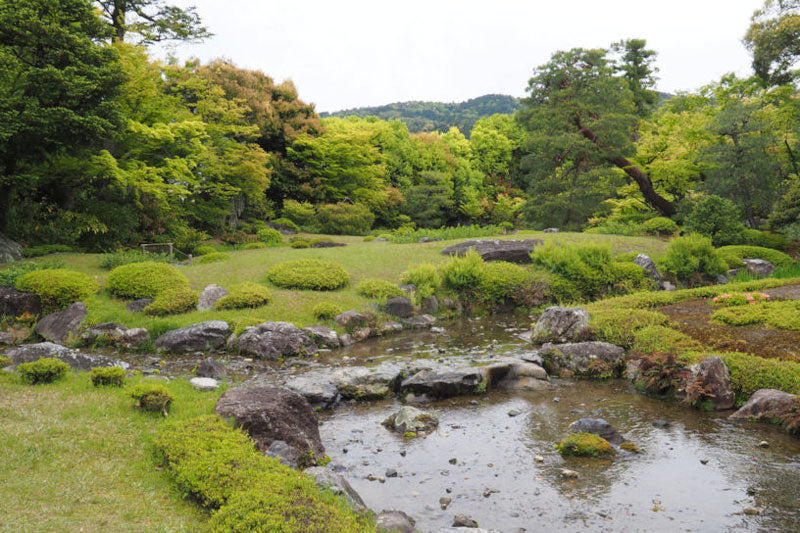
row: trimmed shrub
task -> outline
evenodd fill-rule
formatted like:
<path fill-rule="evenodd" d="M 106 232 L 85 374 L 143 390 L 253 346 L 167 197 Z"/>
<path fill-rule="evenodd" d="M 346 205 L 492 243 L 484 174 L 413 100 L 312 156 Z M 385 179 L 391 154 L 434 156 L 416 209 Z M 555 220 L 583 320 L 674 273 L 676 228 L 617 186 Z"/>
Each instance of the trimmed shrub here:
<path fill-rule="evenodd" d="M 314 207 L 311 203 L 305 202 L 299 202 L 295 200 L 285 200 L 283 206 L 283 216 L 296 224 L 300 226 L 305 226 L 310 224 L 314 221 L 315 213 Z"/>
<path fill-rule="evenodd" d="M 143 262 L 162 262 L 166 263 L 170 261 L 170 256 L 167 254 L 161 254 L 157 253 L 145 254 L 135 250 L 123 251 L 106 254 L 102 256 L 99 264 L 100 268 L 107 270 L 112 270 L 117 267 L 128 264 Z"/>
<path fill-rule="evenodd" d="M 163 316 L 171 314 L 178 314 L 194 310 L 197 305 L 199 294 L 188 286 L 177 286 L 175 287 L 169 287 L 160 292 L 155 298 L 153 303 L 144 308 L 144 314 L 151 316 Z"/>
<path fill-rule="evenodd" d="M 369 235 L 365 237 L 364 237 L 363 241 L 366 242 L 371 242 L 377 238 L 373 235 Z"/>
<path fill-rule="evenodd" d="M 645 234 L 662 236 L 671 235 L 678 231 L 678 225 L 671 219 L 664 217 L 656 217 L 646 221 L 641 225 L 641 229 Z"/>
<path fill-rule="evenodd" d="M 236 230 L 232 231 L 224 232 L 219 235 L 220 240 L 221 240 L 227 244 L 235 245 L 239 245 L 257 241 L 258 239 L 256 235 L 247 233 L 242 230 Z"/>
<path fill-rule="evenodd" d="M 606 457 L 614 455 L 616 452 L 609 442 L 598 435 L 591 433 L 569 433 L 558 443 L 553 447 L 563 456 L 594 457 Z"/>
<path fill-rule="evenodd" d="M 785 250 L 788 243 L 787 237 L 781 234 L 766 232 L 748 228 L 743 231 L 743 242 L 748 245 L 774 249 L 777 250 Z"/>
<path fill-rule="evenodd" d="M 416 296 L 418 303 L 423 299 L 435 294 L 441 285 L 441 280 L 436 265 L 429 263 L 423 263 L 411 268 L 404 273 L 401 280 L 405 284 L 413 284 L 416 288 Z"/>
<path fill-rule="evenodd" d="M 41 299 L 44 309 L 49 311 L 62 309 L 75 302 L 80 301 L 97 292 L 99 288 L 97 282 L 87 275 L 82 273 L 65 269 L 48 269 L 46 270 L 37 270 L 26 274 L 17 280 L 16 287 L 20 291 L 36 293 Z"/>
<path fill-rule="evenodd" d="M 693 202 L 691 210 L 684 222 L 684 227 L 687 233 L 696 233 L 710 238 L 715 246 L 742 243 L 744 236 L 744 227 L 740 220 L 739 210 L 732 201 L 713 195 L 706 195 Z"/>
<path fill-rule="evenodd" d="M 283 235 L 279 231 L 269 227 L 265 227 L 267 228 L 260 229 L 257 233 L 258 240 L 263 243 L 270 245 L 278 245 L 283 243 Z"/>
<path fill-rule="evenodd" d="M 530 271 L 518 265 L 507 262 L 498 261 L 496 262 L 484 263 L 483 275 L 476 289 L 477 297 L 485 303 L 502 303 L 508 301 L 518 301 L 528 289 L 531 289 L 534 278 Z"/>
<path fill-rule="evenodd" d="M 169 287 L 188 287 L 189 283 L 186 277 L 174 266 L 162 263 L 145 262 L 126 265 L 115 268 L 110 274 L 107 280 L 106 285 L 110 292 L 120 297 L 133 299 L 144 298 L 155 298 L 160 292 Z"/>
<path fill-rule="evenodd" d="M 630 262 L 634 261 L 639 254 L 639 252 L 626 252 L 615 255 L 613 259 L 616 262 Z"/>
<path fill-rule="evenodd" d="M 768 261 L 777 267 L 793 265 L 794 261 L 789 255 L 774 249 L 756 246 L 736 245 L 732 246 L 724 246 L 717 249 L 717 251 L 725 261 L 729 268 L 742 268 L 745 266 L 741 259 L 763 259 Z"/>
<path fill-rule="evenodd" d="M 292 229 L 297 232 L 299 232 L 300 228 L 295 222 L 288 218 L 282 217 L 273 220 L 269 223 L 276 225 L 279 225 L 291 228 Z M 312 214 L 313 212 L 313 206 L 312 208 Z"/>
<path fill-rule="evenodd" d="M 267 245 L 263 242 L 253 242 L 255 243 L 250 243 L 246 244 L 241 248 L 244 250 L 263 249 L 267 248 Z"/>
<path fill-rule="evenodd" d="M 357 287 L 357 292 L 361 295 L 368 298 L 382 300 L 405 295 L 404 291 L 395 284 L 386 280 L 380 279 L 368 279 L 361 282 Z"/>
<path fill-rule="evenodd" d="M 170 409 L 172 402 L 174 399 L 172 395 L 163 385 L 157 384 L 138 384 L 129 395 L 134 399 L 138 401 L 137 407 L 146 412 L 156 412 L 166 416 Z"/>
<path fill-rule="evenodd" d="M 676 279 L 683 281 L 690 281 L 694 278 L 705 276 L 713 278 L 727 270 L 727 264 L 720 254 L 714 249 L 711 239 L 698 234 L 692 234 L 672 240 L 668 246 L 661 266 L 664 273 Z"/>
<path fill-rule="evenodd" d="M 4 368 L 11 365 L 13 361 L 12 360 L 11 358 L 4 356 L 0 356 L 0 369 Z"/>
<path fill-rule="evenodd" d="M 320 290 L 334 290 L 345 286 L 349 281 L 349 274 L 339 265 L 333 262 L 314 259 L 301 259 L 279 263 L 270 268 L 267 273 L 267 279 L 278 287 L 291 289 Z"/>
<path fill-rule="evenodd" d="M 196 264 L 208 264 L 216 262 L 225 261 L 230 259 L 230 255 L 220 252 L 215 252 L 199 256 L 195 261 Z"/>
<path fill-rule="evenodd" d="M 363 204 L 359 204 L 338 203 L 336 204 L 326 204 L 318 206 L 315 222 L 320 226 L 322 233 L 341 235 L 364 235 L 370 230 L 375 218 L 373 214 L 367 206 Z"/>
<path fill-rule="evenodd" d="M 203 246 L 199 246 L 194 249 L 194 255 L 197 256 L 208 255 L 206 254 L 214 253 L 217 251 L 213 246 L 205 245 L 201 245 Z"/>
<path fill-rule="evenodd" d="M 17 370 L 24 381 L 30 384 L 44 384 L 53 382 L 62 379 L 66 374 L 69 369 L 69 365 L 61 360 L 54 358 L 40 358 L 39 360 L 27 363 L 22 363 L 17 366 Z"/>
<path fill-rule="evenodd" d="M 268 304 L 271 299 L 271 293 L 266 287 L 252 282 L 245 282 L 240 284 L 234 285 L 229 288 L 229 294 L 217 301 L 215 308 L 219 310 L 230 309 L 255 308 Z"/>
<path fill-rule="evenodd" d="M 343 309 L 338 305 L 328 302 L 322 302 L 315 305 L 312 310 L 312 314 L 319 320 L 331 320 L 343 312 Z"/>
<path fill-rule="evenodd" d="M 39 262 L 18 262 L 12 263 L 0 271 L 0 286 L 15 287 L 18 279 L 30 272 L 49 269 L 60 269 L 65 267 L 65 262 L 60 259 L 51 259 Z"/>
<path fill-rule="evenodd" d="M 290 245 L 291 248 L 298 249 L 305 249 L 310 247 L 310 244 L 308 240 L 302 239 L 300 240 L 293 240 Z"/>
<path fill-rule="evenodd" d="M 452 257 L 439 267 L 443 287 L 459 292 L 469 293 L 478 287 L 485 275 L 485 262 L 478 253 L 471 249 L 465 255 Z"/>
<path fill-rule="evenodd" d="M 94 387 L 105 386 L 111 386 L 122 387 L 126 373 L 124 369 L 120 367 L 113 366 L 111 367 L 93 367 L 91 370 L 89 376 Z"/>

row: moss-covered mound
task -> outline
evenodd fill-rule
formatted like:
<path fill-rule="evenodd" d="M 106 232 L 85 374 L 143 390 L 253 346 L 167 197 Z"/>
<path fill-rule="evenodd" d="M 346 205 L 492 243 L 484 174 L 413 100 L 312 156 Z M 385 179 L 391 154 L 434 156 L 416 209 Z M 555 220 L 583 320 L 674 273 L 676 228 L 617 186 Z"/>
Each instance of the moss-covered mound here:
<path fill-rule="evenodd" d="M 334 290 L 345 286 L 349 281 L 349 274 L 338 264 L 333 262 L 314 259 L 301 259 L 279 263 L 270 268 L 267 274 L 267 279 L 278 287 L 291 289 L 312 290 Z"/>
<path fill-rule="evenodd" d="M 271 299 L 271 293 L 266 287 L 252 282 L 247 282 L 229 287 L 229 294 L 218 301 L 215 306 L 217 310 L 228 309 L 233 309 L 254 308 L 266 305 Z"/>
<path fill-rule="evenodd" d="M 223 261 L 230 260 L 230 255 L 220 252 L 213 252 L 201 256 L 196 259 L 194 263 L 201 264 L 208 264 Z"/>
<path fill-rule="evenodd" d="M 152 316 L 162 316 L 174 314 L 184 313 L 195 309 L 198 301 L 198 293 L 187 286 L 167 287 L 156 296 L 154 302 L 144 308 L 144 314 Z"/>
<path fill-rule="evenodd" d="M 169 287 L 188 287 L 189 283 L 187 279 L 179 270 L 172 266 L 164 263 L 145 262 L 125 265 L 116 268 L 110 273 L 106 284 L 109 291 L 119 297 L 135 299 L 142 298 L 156 298 L 160 292 Z"/>
<path fill-rule="evenodd" d="M 372 278 L 362 281 L 357 288 L 357 292 L 361 295 L 368 298 L 381 300 L 405 295 L 403 290 L 393 283 L 382 279 Z"/>
<path fill-rule="evenodd" d="M 597 435 L 592 433 L 569 433 L 561 441 L 554 446 L 559 453 L 563 456 L 596 457 L 606 457 L 615 455 L 616 452 L 609 442 Z"/>
<path fill-rule="evenodd" d="M 47 269 L 30 272 L 17 280 L 16 286 L 18 290 L 35 293 L 39 296 L 46 311 L 52 311 L 62 309 L 75 302 L 80 301 L 93 294 L 99 289 L 97 282 L 85 274 L 65 269 Z"/>
<path fill-rule="evenodd" d="M 768 261 L 777 267 L 781 267 L 790 265 L 794 262 L 790 256 L 780 251 L 768 248 L 756 246 L 724 246 L 717 249 L 717 251 L 722 257 L 730 268 L 743 268 L 744 266 L 742 259 L 762 259 Z"/>

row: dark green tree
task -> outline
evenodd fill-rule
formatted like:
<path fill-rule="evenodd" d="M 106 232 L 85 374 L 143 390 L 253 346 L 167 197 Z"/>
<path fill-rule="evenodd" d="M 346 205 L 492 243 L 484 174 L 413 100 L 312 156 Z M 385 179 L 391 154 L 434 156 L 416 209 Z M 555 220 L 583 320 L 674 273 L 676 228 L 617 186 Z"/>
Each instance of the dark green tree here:
<path fill-rule="evenodd" d="M 637 115 L 644 117 L 649 116 L 658 102 L 658 94 L 654 89 L 657 79 L 655 75 L 658 70 L 654 64 L 658 52 L 646 48 L 646 39 L 629 39 L 617 42 L 611 45 L 612 52 L 617 56 L 615 70 L 628 82 L 628 86 L 632 93 Z"/>
<path fill-rule="evenodd" d="M 800 58 L 800 0 L 765 0 L 764 6 L 753 14 L 752 21 L 744 39 L 745 44 L 752 54 L 752 65 L 755 73 L 765 86 L 775 86 L 789 83 L 797 78 L 797 72 L 794 68 Z"/>
<path fill-rule="evenodd" d="M 122 42 L 130 34 L 137 35 L 139 44 L 147 45 L 152 43 L 171 40 L 188 41 L 197 41 L 213 36 L 203 25 L 194 5 L 185 9 L 166 4 L 163 0 L 95 0 L 99 6 L 104 18 L 113 29 L 113 40 Z"/>

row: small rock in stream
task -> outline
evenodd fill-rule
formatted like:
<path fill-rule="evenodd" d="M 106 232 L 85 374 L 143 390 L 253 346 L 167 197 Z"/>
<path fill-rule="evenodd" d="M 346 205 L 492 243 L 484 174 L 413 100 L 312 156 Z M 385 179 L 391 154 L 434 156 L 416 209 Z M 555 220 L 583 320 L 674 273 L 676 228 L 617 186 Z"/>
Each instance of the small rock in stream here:
<path fill-rule="evenodd" d="M 742 512 L 746 515 L 753 516 L 758 515 L 760 514 L 760 510 L 758 508 L 754 507 L 750 506 L 752 507 L 746 507 Z"/>
<path fill-rule="evenodd" d="M 573 480 L 578 479 L 579 475 L 576 471 L 568 469 L 561 469 L 560 474 L 562 478 Z"/>
<path fill-rule="evenodd" d="M 450 460 L 449 458 L 449 463 L 453 465 L 457 464 L 457 458 L 451 458 Z"/>
<path fill-rule="evenodd" d="M 710 461 L 707 459 L 700 459 L 700 463 L 704 465 L 705 465 Z"/>
<path fill-rule="evenodd" d="M 471 518 L 465 515 L 455 515 L 452 527 L 478 528 L 479 526 L 477 522 Z"/>
<path fill-rule="evenodd" d="M 655 427 L 661 428 L 665 428 L 670 426 L 670 422 L 663 420 L 658 419 L 652 421 L 652 425 Z"/>
<path fill-rule="evenodd" d="M 769 448 L 770 445 L 769 442 L 765 441 L 760 441 L 757 446 L 760 448 Z"/>
<path fill-rule="evenodd" d="M 452 498 L 448 497 L 441 497 L 439 500 L 440 506 L 442 510 L 446 510 L 452 501 Z"/>
<path fill-rule="evenodd" d="M 388 478 L 394 478 L 398 477 L 398 473 L 396 469 L 392 468 L 388 468 L 385 473 L 385 477 Z"/>
<path fill-rule="evenodd" d="M 544 457 L 539 455 L 538 455 L 534 457 L 534 461 L 537 463 L 543 463 L 544 461 Z"/>
<path fill-rule="evenodd" d="M 509 417 L 515 417 L 520 415 L 523 412 L 517 409 L 512 409 L 507 413 Z"/>

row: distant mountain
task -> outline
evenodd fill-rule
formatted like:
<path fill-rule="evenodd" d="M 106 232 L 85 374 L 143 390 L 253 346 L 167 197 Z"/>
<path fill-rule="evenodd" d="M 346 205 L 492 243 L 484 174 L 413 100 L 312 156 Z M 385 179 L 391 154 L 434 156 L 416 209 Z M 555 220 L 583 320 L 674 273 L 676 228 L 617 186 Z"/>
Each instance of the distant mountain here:
<path fill-rule="evenodd" d="M 520 103 L 518 98 L 506 95 L 490 94 L 471 99 L 460 103 L 450 103 L 415 101 L 389 104 L 383 106 L 356 108 L 330 113 L 320 113 L 321 117 L 332 116 L 338 117 L 355 116 L 361 117 L 376 116 L 384 120 L 393 119 L 398 119 L 405 122 L 411 132 L 430 132 L 434 131 L 445 132 L 452 126 L 456 126 L 464 134 L 469 137 L 474 123 L 480 118 L 498 113 L 503 114 L 511 114 L 520 108 Z"/>

